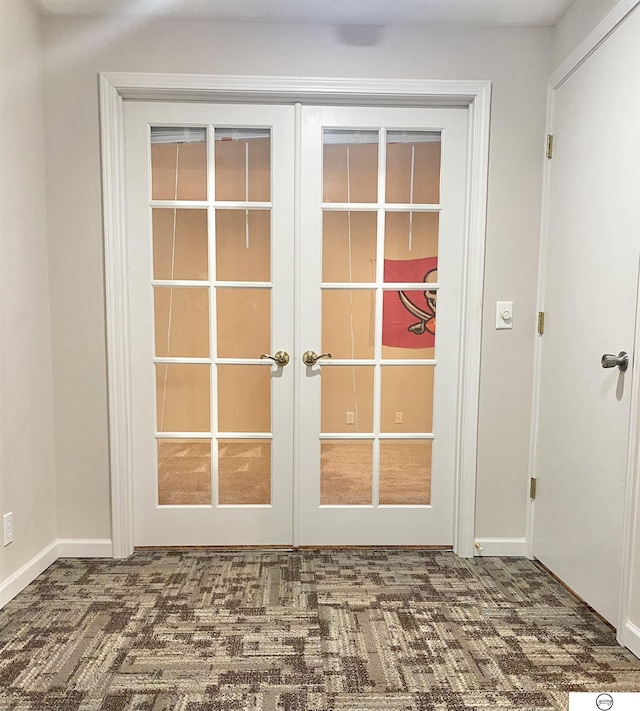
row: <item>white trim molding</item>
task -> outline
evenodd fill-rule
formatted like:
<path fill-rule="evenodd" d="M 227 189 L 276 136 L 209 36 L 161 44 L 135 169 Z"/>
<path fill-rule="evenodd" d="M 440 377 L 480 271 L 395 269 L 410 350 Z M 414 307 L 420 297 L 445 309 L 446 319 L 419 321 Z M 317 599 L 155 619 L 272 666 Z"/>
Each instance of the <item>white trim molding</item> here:
<path fill-rule="evenodd" d="M 23 590 L 51 565 L 60 558 L 111 558 L 113 554 L 111 540 L 105 539 L 57 539 L 47 546 L 6 580 L 0 584 L 0 609 Z"/>
<path fill-rule="evenodd" d="M 58 539 L 58 557 L 65 558 L 111 558 L 113 555 L 113 550 L 112 541 L 108 539 Z"/>
<path fill-rule="evenodd" d="M 4 607 L 7 603 L 15 597 L 30 584 L 43 572 L 58 559 L 58 541 L 55 540 L 37 554 L 17 571 L 0 584 L 0 608 Z"/>
<path fill-rule="evenodd" d="M 636 8 L 640 4 L 640 0 L 620 0 L 617 4 L 556 70 L 552 75 L 549 81 L 550 89 L 557 89 L 578 69 Z"/>
<path fill-rule="evenodd" d="M 128 100 L 288 103 L 312 103 L 385 106 L 467 107 L 469 115 L 469 159 L 467 201 L 465 279 L 459 389 L 455 486 L 454 550 L 461 556 L 472 557 L 474 553 L 475 503 L 479 387 L 487 190 L 491 83 L 487 81 L 415 81 L 411 80 L 299 78 L 130 73 L 109 73 L 100 74 L 100 91 L 108 373 L 111 475 L 113 557 L 125 557 L 133 553 L 133 490 L 131 412 L 131 386 L 127 273 L 128 267 L 125 211 L 124 140 L 123 101 Z"/>
<path fill-rule="evenodd" d="M 621 630 L 619 631 L 618 638 L 619 643 L 626 647 L 638 657 L 640 657 L 640 628 L 631 622 L 627 622 Z"/>
<path fill-rule="evenodd" d="M 475 555 L 478 557 L 490 557 L 494 556 L 505 557 L 527 557 L 528 552 L 527 538 L 477 538 L 475 542 Z"/>

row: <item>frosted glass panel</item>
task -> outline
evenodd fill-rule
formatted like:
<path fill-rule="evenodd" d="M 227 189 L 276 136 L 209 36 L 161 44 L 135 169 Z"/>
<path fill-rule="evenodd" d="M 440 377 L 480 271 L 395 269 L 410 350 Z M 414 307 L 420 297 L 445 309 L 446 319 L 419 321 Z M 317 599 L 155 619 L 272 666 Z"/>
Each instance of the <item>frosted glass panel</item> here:
<path fill-rule="evenodd" d="M 211 504 L 211 444 L 209 440 L 169 439 L 158 439 L 157 443 L 158 457 L 158 504 L 163 505 L 206 505 Z"/>
<path fill-rule="evenodd" d="M 388 131 L 387 136 L 387 164 L 386 201 L 390 203 L 410 203 L 439 204 L 440 180 L 441 137 L 439 132 L 414 132 Z"/>
<path fill-rule="evenodd" d="M 219 498 L 219 505 L 255 504 L 267 505 L 271 503 L 271 442 L 267 440 L 218 440 Z"/>
<path fill-rule="evenodd" d="M 259 358 L 261 354 L 270 352 L 271 312 L 270 298 L 272 293 L 269 289 L 216 288 L 217 332 L 218 358 Z"/>
<path fill-rule="evenodd" d="M 153 252 L 154 278 L 160 280 L 208 280 L 208 242 L 207 211 L 198 209 L 178 209 L 154 208 L 152 212 L 153 222 Z"/>
<path fill-rule="evenodd" d="M 323 249 L 322 282 L 376 282 L 377 214 L 372 212 L 356 212 L 326 211 L 323 215 Z"/>
<path fill-rule="evenodd" d="M 377 201 L 378 175 L 378 131 L 336 130 L 324 129 L 323 134 L 323 168 L 324 202 L 331 203 L 364 203 Z"/>
<path fill-rule="evenodd" d="M 157 420 L 158 432 L 191 432 L 210 431 L 210 366 L 201 364 L 156 364 Z"/>
<path fill-rule="evenodd" d="M 379 498 L 380 504 L 413 505 L 426 505 L 430 503 L 431 473 L 432 440 L 383 440 L 380 444 L 380 481 Z"/>
<path fill-rule="evenodd" d="M 176 134 L 189 131 L 189 129 L 166 129 L 153 127 L 151 141 L 152 198 L 156 200 L 207 200 L 207 144 L 205 139 L 188 142 L 188 135 L 180 136 L 172 142 L 170 137 L 160 137 L 162 131 L 173 130 Z"/>
<path fill-rule="evenodd" d="M 321 382 L 321 429 L 322 433 L 357 432 L 372 432 L 373 426 L 373 382 L 374 370 L 373 366 L 329 366 L 322 367 Z"/>
<path fill-rule="evenodd" d="M 342 440 L 322 440 L 321 445 L 321 505 L 372 505 L 372 441 Z"/>
<path fill-rule="evenodd" d="M 334 358 L 373 358 L 374 353 L 375 311 L 375 292 L 371 290 L 338 290 L 324 289 L 322 293 L 322 352 L 330 352 Z"/>
<path fill-rule="evenodd" d="M 215 128 L 215 197 L 217 201 L 266 202 L 270 200 L 270 154 L 271 142 L 269 129 L 221 128 Z"/>
<path fill-rule="evenodd" d="M 218 431 L 223 432 L 271 432 L 271 368 L 267 364 L 259 366 L 247 365 L 218 365 Z"/>
<path fill-rule="evenodd" d="M 434 366 L 406 366 L 382 366 L 381 414 L 381 432 L 402 432 L 431 433 L 433 422 L 433 398 Z"/>
<path fill-rule="evenodd" d="M 188 288 L 154 287 L 156 357 L 209 357 L 209 317 L 208 288 Z"/>
<path fill-rule="evenodd" d="M 270 230 L 270 212 L 262 210 L 220 210 L 216 210 L 216 262 L 217 280 L 222 281 L 253 281 L 267 282 L 271 279 Z"/>

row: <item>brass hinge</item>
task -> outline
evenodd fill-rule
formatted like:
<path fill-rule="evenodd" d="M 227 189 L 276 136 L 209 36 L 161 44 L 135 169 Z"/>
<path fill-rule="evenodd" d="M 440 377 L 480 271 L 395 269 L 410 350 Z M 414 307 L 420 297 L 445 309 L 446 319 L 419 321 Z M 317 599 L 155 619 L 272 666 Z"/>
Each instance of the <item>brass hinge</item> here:
<path fill-rule="evenodd" d="M 536 491 L 537 479 L 531 476 L 530 481 L 530 491 L 529 495 L 531 499 L 535 500 L 536 496 Z"/>
<path fill-rule="evenodd" d="M 553 147 L 554 137 L 552 134 L 548 134 L 546 140 L 546 155 L 547 159 L 551 159 L 553 155 Z"/>
<path fill-rule="evenodd" d="M 544 333 L 544 329 L 545 315 L 543 311 L 539 311 L 538 314 L 537 330 L 538 334 L 542 335 Z"/>

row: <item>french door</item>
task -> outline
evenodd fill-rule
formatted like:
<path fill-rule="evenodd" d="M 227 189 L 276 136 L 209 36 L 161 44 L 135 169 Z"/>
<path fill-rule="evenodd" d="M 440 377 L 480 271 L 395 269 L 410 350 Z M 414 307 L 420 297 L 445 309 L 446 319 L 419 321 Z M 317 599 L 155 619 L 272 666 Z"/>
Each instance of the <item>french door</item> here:
<path fill-rule="evenodd" d="M 126 161 L 131 343 L 135 545 L 450 545 L 453 538 L 453 494 L 460 336 L 466 156 L 466 110 L 302 107 L 299 127 L 294 106 L 126 103 Z"/>

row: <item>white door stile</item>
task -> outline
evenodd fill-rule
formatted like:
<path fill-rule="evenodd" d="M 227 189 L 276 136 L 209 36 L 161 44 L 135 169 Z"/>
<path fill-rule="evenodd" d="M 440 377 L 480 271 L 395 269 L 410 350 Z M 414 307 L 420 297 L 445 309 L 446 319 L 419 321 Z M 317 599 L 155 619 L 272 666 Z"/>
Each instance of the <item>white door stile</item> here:
<path fill-rule="evenodd" d="M 285 368 L 281 373 L 257 353 L 255 358 L 219 358 L 217 354 L 215 287 L 270 288 L 273 317 L 273 349 L 292 351 L 290 296 L 292 286 L 292 272 L 282 252 L 292 251 L 292 174 L 286 172 L 294 159 L 289 139 L 292 128 L 292 113 L 289 107 L 270 107 L 265 111 L 255 107 L 154 104 L 127 105 L 127 149 L 129 177 L 129 230 L 136 238 L 129 240 L 131 277 L 129 284 L 134 327 L 130 335 L 133 353 L 133 436 L 139 441 L 146 436 L 146 444 L 134 447 L 136 519 L 135 545 L 217 545 L 242 544 L 291 545 L 291 461 L 285 442 L 291 427 L 291 416 L 286 406 L 292 399 L 292 373 Z M 227 126 L 265 123 L 272 129 L 272 152 L 281 166 L 279 175 L 272 178 L 272 201 L 259 203 L 215 201 L 213 124 Z M 195 120 L 208 126 L 208 201 L 159 201 L 150 199 L 150 161 L 135 160 L 136 152 L 147 154 L 149 145 L 149 125 L 191 125 Z M 215 230 L 215 210 L 235 209 L 271 209 L 272 235 L 278 234 L 278 241 L 273 239 L 274 265 L 280 265 L 271 282 L 216 281 Z M 153 280 L 151 255 L 152 240 L 150 210 L 157 207 L 182 209 L 184 207 L 208 209 L 208 280 Z M 148 357 L 154 353 L 153 329 L 137 328 L 146 321 L 153 322 L 153 288 L 178 287 L 207 288 L 209 292 L 209 358 Z M 149 432 L 147 423 L 156 423 L 152 363 L 177 363 L 210 364 L 210 432 Z M 272 369 L 272 432 L 218 432 L 216 374 L 218 365 L 255 365 Z M 155 441 L 170 438 L 211 440 L 211 503 L 206 505 L 158 505 L 157 476 L 155 472 Z M 272 440 L 272 504 L 221 505 L 218 499 L 217 439 Z M 146 397 L 134 394 L 146 391 Z"/>
<path fill-rule="evenodd" d="M 130 350 L 127 227 L 125 216 L 126 192 L 124 169 L 124 99 L 164 100 L 184 98 L 193 101 L 229 101 L 232 96 L 248 101 L 290 101 L 295 104 L 295 151 L 300 156 L 301 101 L 328 103 L 385 103 L 396 106 L 467 106 L 469 119 L 469 158 L 464 233 L 467 252 L 465 279 L 460 405 L 456 433 L 457 451 L 455 471 L 456 510 L 455 514 L 454 551 L 463 556 L 473 556 L 475 480 L 481 325 L 480 311 L 482 302 L 491 85 L 488 81 L 440 81 L 242 77 L 106 72 L 100 74 L 100 96 L 107 319 L 108 372 L 111 468 L 113 557 L 127 557 L 133 550 L 133 480 L 131 398 L 132 380 Z M 299 199 L 300 172 L 296 167 L 296 208 L 294 272 L 299 273 L 301 234 Z M 294 510 L 299 506 L 298 464 L 301 456 L 299 438 L 295 436 L 294 449 Z M 292 359 L 293 370 L 299 370 L 301 313 L 296 307 L 295 355 Z M 295 515 L 293 529 L 293 544 L 299 544 L 298 523 L 300 516 Z M 295 422 L 299 422 L 300 394 L 294 400 Z"/>
<path fill-rule="evenodd" d="M 442 189 L 450 203 L 447 211 L 439 204 L 419 206 L 423 212 L 438 212 L 441 218 L 439 243 L 447 265 L 458 265 L 460 282 L 454 277 L 446 299 L 438 302 L 439 324 L 448 320 L 459 327 L 463 320 L 461 303 L 464 255 L 464 191 L 453 208 L 456 187 L 464 186 L 467 166 L 466 157 L 467 115 L 433 111 L 421 114 L 389 109 L 376 109 L 305 107 L 303 111 L 304 154 L 302 159 L 304 247 L 301 272 L 311 284 L 302 295 L 301 302 L 307 316 L 301 327 L 301 350 L 320 350 L 321 310 L 319 304 L 320 290 L 312 284 L 337 290 L 375 289 L 375 347 L 373 360 L 339 359 L 320 361 L 300 377 L 301 399 L 315 404 L 299 425 L 302 451 L 301 470 L 309 476 L 312 471 L 317 478 L 301 481 L 301 545 L 452 545 L 454 541 L 454 478 L 457 429 L 459 336 L 439 328 L 440 338 L 437 359 L 412 361 L 382 360 L 382 304 L 384 291 L 423 286 L 383 282 L 386 204 L 386 127 L 408 130 L 420 125 L 420 130 L 443 130 Z M 317 266 L 322 263 L 321 211 L 326 208 L 351 211 L 352 203 L 323 203 L 321 196 L 321 132 L 323 127 L 338 129 L 345 128 L 379 131 L 378 158 L 378 200 L 374 203 L 354 203 L 358 211 L 377 212 L 376 283 L 322 283 Z M 431 364 L 436 369 L 439 362 L 447 363 L 446 380 L 439 373 L 434 405 L 441 422 L 449 423 L 442 428 L 432 470 L 432 503 L 428 505 L 381 505 L 378 496 L 381 440 L 435 439 L 433 433 L 402 434 L 381 433 L 381 390 L 382 364 L 397 367 Z M 320 426 L 320 380 L 323 369 L 358 364 L 373 366 L 373 433 L 348 433 L 322 434 Z M 317 464 L 320 460 L 320 445 L 323 440 L 351 440 L 373 440 L 372 463 L 372 499 L 370 504 L 347 506 L 339 504 L 320 505 L 320 484 Z M 445 470 L 449 477 L 435 475 Z M 414 211 L 411 203 L 404 209 Z"/>

